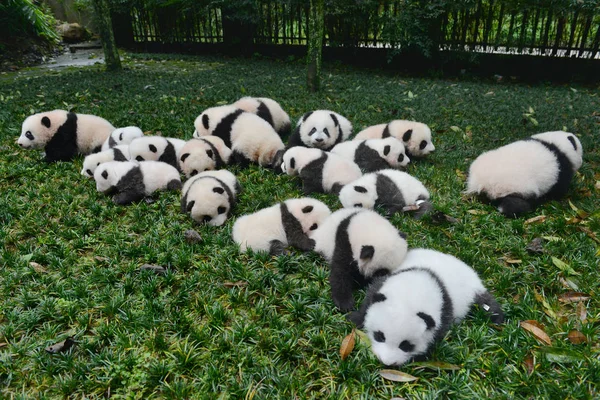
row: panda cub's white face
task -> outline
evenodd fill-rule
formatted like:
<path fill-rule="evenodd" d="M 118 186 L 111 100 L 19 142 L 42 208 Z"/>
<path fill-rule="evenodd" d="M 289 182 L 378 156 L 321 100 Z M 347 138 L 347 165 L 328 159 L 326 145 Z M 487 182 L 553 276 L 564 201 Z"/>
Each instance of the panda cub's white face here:
<path fill-rule="evenodd" d="M 405 146 L 401 141 L 394 137 L 389 137 L 382 139 L 370 139 L 366 141 L 366 144 L 377 151 L 383 159 L 385 159 L 392 168 L 405 167 L 410 161 L 409 157 L 406 154 Z"/>
<path fill-rule="evenodd" d="M 62 110 L 55 110 L 48 112 L 40 113 L 32 115 L 26 118 L 22 125 L 21 135 L 16 143 L 23 148 L 42 148 L 47 144 L 56 132 L 57 129 L 67 121 L 67 112 Z"/>
<path fill-rule="evenodd" d="M 565 154 L 571 163 L 575 172 L 582 166 L 582 158 L 583 152 L 580 140 L 572 133 L 561 131 L 552 131 L 533 135 L 532 138 L 540 140 L 544 142 L 554 144 L 559 150 Z"/>
<path fill-rule="evenodd" d="M 352 207 L 361 208 L 372 209 L 375 207 L 376 195 L 376 183 L 377 175 L 374 173 L 369 173 L 364 175 L 359 179 L 344 186 L 340 191 L 339 198 L 344 208 L 354 208 Z"/>
<path fill-rule="evenodd" d="M 124 145 L 129 144 L 135 139 L 144 136 L 144 134 L 140 128 L 132 126 L 125 127 L 116 129 L 111 133 L 111 137 L 114 143 L 112 147 L 119 145 Z"/>
<path fill-rule="evenodd" d="M 239 110 L 238 108 L 232 105 L 224 105 L 222 106 L 212 107 L 205 110 L 195 119 L 194 124 L 195 130 L 193 134 L 193 138 L 199 138 L 208 135 L 212 135 L 214 130 L 220 121 L 227 116 Z"/>
<path fill-rule="evenodd" d="M 321 149 L 325 149 L 333 147 L 337 139 L 340 134 L 339 129 L 339 122 L 336 116 L 331 112 L 324 110 L 318 110 L 313 112 L 304 120 L 300 121 L 300 136 L 303 143 L 307 146 Z"/>
<path fill-rule="evenodd" d="M 131 162 L 106 162 L 99 165 L 94 172 L 94 176 L 97 191 L 103 193 L 110 193 L 115 187 L 119 181 L 131 168 L 135 167 L 139 163 Z"/>
<path fill-rule="evenodd" d="M 290 199 L 285 202 L 290 212 L 301 224 L 303 232 L 310 237 L 314 231 L 318 228 L 325 219 L 331 215 L 331 212 L 325 204 L 318 200 L 306 197 L 305 198 L 295 199 Z"/>

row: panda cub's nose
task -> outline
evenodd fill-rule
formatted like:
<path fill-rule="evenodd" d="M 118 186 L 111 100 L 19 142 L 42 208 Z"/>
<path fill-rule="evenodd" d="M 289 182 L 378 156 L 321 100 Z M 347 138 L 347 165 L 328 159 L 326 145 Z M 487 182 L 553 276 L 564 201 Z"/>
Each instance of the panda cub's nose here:
<path fill-rule="evenodd" d="M 322 143 L 324 139 L 322 138 L 316 138 L 315 140 L 320 143 L 321 141 Z"/>

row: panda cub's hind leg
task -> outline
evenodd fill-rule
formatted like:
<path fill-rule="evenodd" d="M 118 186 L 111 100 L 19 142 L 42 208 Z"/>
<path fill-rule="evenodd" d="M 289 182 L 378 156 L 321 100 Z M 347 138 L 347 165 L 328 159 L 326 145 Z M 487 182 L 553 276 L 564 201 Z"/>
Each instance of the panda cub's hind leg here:
<path fill-rule="evenodd" d="M 271 240 L 269 243 L 269 253 L 272 255 L 282 255 L 286 253 L 286 246 L 282 241 L 278 240 Z"/>
<path fill-rule="evenodd" d="M 113 197 L 113 202 L 116 204 L 120 205 L 124 205 L 132 203 L 140 200 L 144 198 L 144 194 L 136 191 L 125 191 L 117 194 Z"/>
<path fill-rule="evenodd" d="M 533 210 L 533 206 L 530 202 L 523 198 L 519 196 L 515 195 L 508 195 L 495 201 L 497 207 L 500 213 L 509 218 L 516 218 L 523 214 L 527 213 Z"/>
<path fill-rule="evenodd" d="M 474 303 L 479 305 L 489 316 L 490 320 L 498 325 L 504 321 L 504 315 L 500 305 L 492 295 L 488 291 L 484 291 L 484 292 L 476 294 L 474 301 Z"/>

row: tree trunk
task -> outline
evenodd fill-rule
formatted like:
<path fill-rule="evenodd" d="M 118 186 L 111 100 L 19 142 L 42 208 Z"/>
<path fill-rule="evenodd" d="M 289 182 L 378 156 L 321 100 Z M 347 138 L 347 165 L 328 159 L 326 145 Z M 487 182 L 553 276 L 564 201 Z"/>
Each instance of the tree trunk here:
<path fill-rule="evenodd" d="M 116 45 L 112 28 L 110 9 L 106 0 L 92 0 L 92 2 L 103 47 L 105 58 L 106 71 L 118 71 L 122 69 L 119 54 Z"/>
<path fill-rule="evenodd" d="M 307 82 L 309 91 L 314 92 L 318 91 L 320 86 L 320 71 L 321 67 L 322 51 L 324 32 L 324 0 L 310 0 L 309 20 L 308 41 L 308 65 Z"/>

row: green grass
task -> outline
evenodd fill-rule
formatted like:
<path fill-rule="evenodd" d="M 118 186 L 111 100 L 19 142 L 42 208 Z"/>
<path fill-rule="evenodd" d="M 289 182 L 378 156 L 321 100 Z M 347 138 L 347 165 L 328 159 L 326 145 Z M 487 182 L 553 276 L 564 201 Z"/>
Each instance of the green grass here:
<path fill-rule="evenodd" d="M 303 63 L 173 56 L 151 59 L 131 55 L 122 74 L 106 74 L 96 67 L 58 72 L 31 71 L 0 76 L 0 240 L 2 244 L 0 279 L 0 398 L 108 397 L 123 398 L 469 398 L 597 398 L 600 379 L 600 329 L 598 244 L 585 232 L 600 233 L 598 201 L 600 174 L 600 92 L 593 88 L 543 85 L 534 86 L 486 81 L 414 79 L 376 71 L 325 65 L 322 93 L 310 94 L 305 91 L 305 68 Z M 298 180 L 256 167 L 235 171 L 244 188 L 233 216 L 223 227 L 196 226 L 204 240 L 202 244 L 186 244 L 183 231 L 194 227 L 190 218 L 180 213 L 178 193 L 161 193 L 157 201 L 121 207 L 95 191 L 94 183 L 79 175 L 82 159 L 46 165 L 37 151 L 24 151 L 15 144 L 23 119 L 30 114 L 60 107 L 103 116 L 118 126 L 133 125 L 168 136 L 191 138 L 194 118 L 206 107 L 232 102 L 243 95 L 269 96 L 279 101 L 295 120 L 308 109 L 328 108 L 347 116 L 358 129 L 399 117 L 424 121 L 432 127 L 437 151 L 428 159 L 410 165 L 409 170 L 430 188 L 436 208 L 460 220 L 457 224 L 436 225 L 429 219 L 418 221 L 397 214 L 391 221 L 407 234 L 410 247 L 429 247 L 453 254 L 474 266 L 506 311 L 507 323 L 495 328 L 479 311 L 454 327 L 433 353 L 432 359 L 460 366 L 458 370 L 437 370 L 408 365 L 400 369 L 418 378 L 414 383 L 393 383 L 378 376 L 382 367 L 362 341 L 344 362 L 339 356 L 340 341 L 353 329 L 330 300 L 327 265 L 315 254 L 294 253 L 276 258 L 261 254 L 240 254 L 229 236 L 235 217 L 301 194 Z M 492 207 L 461 196 L 468 165 L 480 152 L 532 134 L 564 128 L 578 134 L 584 147 L 584 163 L 565 200 L 544 205 L 529 216 L 546 215 L 544 222 L 525 224 L 526 218 L 511 220 L 501 217 Z M 553 341 L 550 348 L 519 327 L 521 320 L 539 320 Z M 71 335 L 78 343 L 66 353 L 51 355 L 44 348 Z M 592 297 L 580 305 L 560 303 L 559 297 L 573 288 Z M 547 237 L 544 254 L 530 254 L 525 248 L 532 238 Z M 137 268 L 144 263 L 164 265 L 169 271 L 163 277 Z M 573 328 L 585 334 L 587 344 L 571 344 L 566 336 Z M 589 215 L 577 224 L 569 202 Z M 318 195 L 335 210 L 340 206 L 335 196 Z M 566 262 L 574 271 L 562 271 L 552 261 L 552 256 Z M 538 126 L 522 116 L 532 106 Z M 536 367 L 530 374 L 524 360 L 532 356 Z M 584 322 L 578 316 L 577 307 L 587 312 Z"/>

